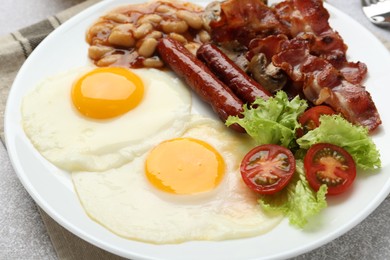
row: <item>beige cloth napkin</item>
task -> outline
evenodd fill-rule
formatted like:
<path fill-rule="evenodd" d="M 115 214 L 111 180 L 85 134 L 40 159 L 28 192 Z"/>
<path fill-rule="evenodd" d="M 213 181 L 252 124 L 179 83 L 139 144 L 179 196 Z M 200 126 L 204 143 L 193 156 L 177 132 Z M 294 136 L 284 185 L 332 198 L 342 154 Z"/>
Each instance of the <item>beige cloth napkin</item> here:
<path fill-rule="evenodd" d="M 0 38 L 0 138 L 4 142 L 4 131 L 3 127 L 4 117 L 4 111 L 9 90 L 16 75 L 19 69 L 27 58 L 39 43 L 52 31 L 68 19 L 84 9 L 101 0 L 88 0 L 84 2 L 38 23 Z M 80 259 L 123 259 L 98 248 L 84 241 L 71 233 L 57 223 L 42 210 L 39 209 L 40 214 L 47 229 L 48 233 L 59 259 L 73 260 Z"/>
<path fill-rule="evenodd" d="M 4 112 L 6 101 L 10 87 L 19 69 L 30 54 L 34 49 L 48 34 L 65 21 L 77 13 L 95 3 L 101 0 L 88 0 L 84 2 L 34 25 L 0 38 L 0 117 L 0 138 L 4 142 L 3 128 L 4 116 Z M 74 235 L 58 224 L 46 214 L 43 210 L 39 209 L 41 215 L 59 259 L 75 260 L 78 259 L 123 259 L 98 248 L 88 243 Z M 390 50 L 390 42 L 385 42 L 385 44 Z"/>

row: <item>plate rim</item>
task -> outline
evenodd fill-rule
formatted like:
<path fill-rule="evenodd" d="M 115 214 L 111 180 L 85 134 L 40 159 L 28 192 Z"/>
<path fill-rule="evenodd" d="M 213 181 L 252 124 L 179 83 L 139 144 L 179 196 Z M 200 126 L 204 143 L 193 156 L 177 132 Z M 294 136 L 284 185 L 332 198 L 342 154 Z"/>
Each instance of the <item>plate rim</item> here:
<path fill-rule="evenodd" d="M 52 218 L 63 227 L 72 233 L 98 247 L 118 255 L 126 257 L 135 257 L 138 259 L 158 259 L 143 256 L 134 252 L 126 253 L 114 245 L 107 246 L 98 239 L 92 237 L 82 230 L 80 230 L 70 222 L 65 220 L 40 196 L 38 191 L 36 191 L 22 174 L 24 170 L 20 168 L 19 162 L 16 157 L 14 147 L 10 138 L 12 135 L 8 129 L 11 125 L 9 110 L 9 103 L 7 100 L 4 116 L 4 136 L 8 154 L 12 165 L 19 179 L 29 194 L 40 207 Z M 315 241 L 310 244 L 297 249 L 292 249 L 291 252 L 283 252 L 270 257 L 272 258 L 291 257 L 305 253 L 319 247 L 344 234 L 361 222 L 379 206 L 390 192 L 390 182 L 388 180 L 381 192 L 377 194 L 376 199 L 359 215 L 345 226 L 337 230 L 330 234 L 319 243 Z M 9 99 L 14 96 L 15 86 L 27 66 L 31 56 L 34 57 L 35 53 L 54 37 L 70 27 L 78 24 L 83 17 L 93 14 L 102 7 L 109 6 L 114 3 L 122 1 L 120 0 L 107 0 L 96 3 L 72 17 L 57 28 L 45 38 L 39 46 L 31 53 L 22 66 L 16 76 L 9 93 Z M 385 48 L 383 45 L 371 32 L 345 13 L 326 3 L 324 4 L 330 13 L 342 14 L 346 18 L 356 25 L 370 34 Z"/>

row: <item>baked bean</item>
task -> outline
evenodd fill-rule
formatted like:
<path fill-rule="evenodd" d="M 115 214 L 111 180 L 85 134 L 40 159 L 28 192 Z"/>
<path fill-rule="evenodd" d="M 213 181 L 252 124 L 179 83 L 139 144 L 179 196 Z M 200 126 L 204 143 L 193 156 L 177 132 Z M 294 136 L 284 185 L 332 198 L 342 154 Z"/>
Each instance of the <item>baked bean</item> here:
<path fill-rule="evenodd" d="M 162 21 L 162 17 L 160 15 L 154 14 L 147 14 L 143 16 L 137 21 L 137 24 L 149 23 L 156 24 L 160 23 Z"/>
<path fill-rule="evenodd" d="M 171 33 L 170 32 L 169 37 L 182 43 L 185 44 L 187 43 L 187 40 L 183 35 L 175 33 Z"/>
<path fill-rule="evenodd" d="M 142 38 L 143 37 L 151 31 L 153 30 L 153 25 L 150 23 L 144 23 L 135 29 L 134 33 L 134 37 L 138 39 Z"/>
<path fill-rule="evenodd" d="M 162 32 L 158 31 L 153 31 L 151 32 L 144 37 L 147 38 L 151 38 L 158 39 L 162 38 L 163 35 Z"/>
<path fill-rule="evenodd" d="M 193 42 L 189 43 L 184 45 L 186 46 L 183 46 L 193 54 L 196 55 L 196 53 L 200 46 L 200 44 Z"/>
<path fill-rule="evenodd" d="M 211 39 L 211 38 L 208 32 L 204 30 L 203 30 L 199 32 L 198 35 L 199 39 L 202 43 L 206 43 L 210 41 Z"/>
<path fill-rule="evenodd" d="M 197 29 L 201 29 L 203 26 L 203 22 L 200 16 L 197 14 L 196 13 L 185 10 L 181 10 L 176 13 L 177 17 L 183 20 L 192 28 Z"/>
<path fill-rule="evenodd" d="M 102 67 L 108 66 L 118 61 L 122 56 L 121 54 L 115 54 L 107 56 L 106 56 L 99 60 L 96 64 L 97 66 Z"/>
<path fill-rule="evenodd" d="M 114 50 L 114 48 L 106 46 L 90 46 L 88 50 L 88 54 L 91 59 L 97 60 L 102 58 L 105 54 L 110 52 Z"/>
<path fill-rule="evenodd" d="M 169 6 L 165 5 L 161 5 L 156 8 L 156 12 L 163 13 L 173 13 L 177 11 L 177 10 Z"/>
<path fill-rule="evenodd" d="M 89 34 L 93 35 L 94 36 L 107 32 L 109 32 L 114 26 L 114 25 L 107 23 L 98 23 L 100 24 L 96 24 L 89 29 Z"/>
<path fill-rule="evenodd" d="M 158 42 L 156 39 L 152 38 L 148 38 L 144 40 L 138 50 L 139 55 L 140 55 L 146 58 L 151 57 L 155 51 L 155 50 L 157 46 Z"/>
<path fill-rule="evenodd" d="M 178 34 L 186 32 L 188 29 L 188 24 L 184 21 L 167 21 L 165 20 L 161 22 L 161 24 L 163 32 L 167 33 L 178 33 Z"/>
<path fill-rule="evenodd" d="M 151 68 L 160 68 L 164 66 L 164 63 L 156 56 L 154 57 L 148 58 L 143 61 L 143 65 L 146 67 Z"/>
<path fill-rule="evenodd" d="M 94 61 L 97 66 L 109 66 L 114 64 L 127 65 L 130 67 L 136 67 L 140 66 L 152 68 L 159 68 L 164 67 L 164 62 L 155 55 L 158 42 L 162 37 L 168 37 L 176 40 L 182 43 L 188 49 L 195 54 L 201 43 L 210 41 L 210 36 L 205 29 L 201 15 L 203 8 L 185 3 L 182 4 L 178 2 L 171 3 L 170 0 L 156 0 L 150 4 L 138 5 L 131 5 L 116 9 L 99 18 L 99 19 L 88 31 L 86 40 L 90 45 L 88 52 L 89 57 Z"/>
<path fill-rule="evenodd" d="M 127 23 L 131 22 L 131 21 L 130 17 L 126 16 L 125 14 L 117 13 L 109 13 L 104 17 L 107 19 L 113 21 L 117 23 Z"/>
<path fill-rule="evenodd" d="M 135 40 L 130 32 L 125 32 L 117 30 L 113 30 L 110 35 L 108 39 L 108 42 L 113 45 L 116 45 L 124 47 L 131 47 L 135 45 Z"/>
<path fill-rule="evenodd" d="M 121 24 L 117 25 L 112 29 L 115 30 L 125 32 L 131 32 L 129 31 L 133 32 L 135 30 L 135 26 L 131 23 L 127 23 L 125 24 Z"/>

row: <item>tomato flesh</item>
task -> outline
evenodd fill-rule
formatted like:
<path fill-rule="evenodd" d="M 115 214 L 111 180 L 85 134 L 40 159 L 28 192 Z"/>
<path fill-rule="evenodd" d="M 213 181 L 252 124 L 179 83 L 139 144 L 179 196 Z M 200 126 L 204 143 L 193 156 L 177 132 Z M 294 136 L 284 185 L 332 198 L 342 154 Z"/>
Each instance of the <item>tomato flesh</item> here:
<path fill-rule="evenodd" d="M 243 181 L 250 189 L 260 194 L 273 194 L 284 188 L 288 183 L 292 177 L 295 171 L 295 159 L 291 151 L 284 147 L 272 144 L 267 144 L 256 147 L 247 153 L 247 154 L 243 159 L 240 168 Z"/>
<path fill-rule="evenodd" d="M 308 151 L 304 159 L 304 166 L 306 174 L 306 177 L 311 187 L 317 191 L 323 183 L 328 186 L 328 195 L 336 195 L 345 192 L 352 184 L 356 176 L 356 166 L 354 161 L 350 154 L 347 151 L 340 147 L 332 144 L 324 143 L 320 143 L 312 146 Z"/>
<path fill-rule="evenodd" d="M 301 128 L 297 129 L 297 136 L 300 137 L 307 133 L 307 132 L 316 128 L 320 125 L 320 121 L 319 120 L 320 116 L 325 115 L 332 115 L 337 113 L 331 108 L 327 106 L 323 105 L 319 105 L 311 108 L 307 110 L 300 116 L 298 120 L 301 125 Z"/>

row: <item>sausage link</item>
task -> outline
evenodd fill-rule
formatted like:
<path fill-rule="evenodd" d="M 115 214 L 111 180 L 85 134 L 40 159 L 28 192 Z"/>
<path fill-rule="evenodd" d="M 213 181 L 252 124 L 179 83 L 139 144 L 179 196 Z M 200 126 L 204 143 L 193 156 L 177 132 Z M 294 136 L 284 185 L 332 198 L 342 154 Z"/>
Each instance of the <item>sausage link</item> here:
<path fill-rule="evenodd" d="M 215 46 L 211 44 L 204 44 L 197 50 L 197 57 L 204 62 L 211 71 L 216 75 L 218 75 L 219 79 L 227 85 L 239 98 L 245 102 L 252 103 L 258 98 L 261 97 L 267 100 L 271 95 L 271 93 L 257 82 L 250 77 L 220 50 Z"/>
<path fill-rule="evenodd" d="M 161 38 L 158 43 L 157 50 L 162 60 L 178 75 L 183 78 L 188 85 L 206 102 L 211 105 L 214 110 L 224 123 L 229 116 L 240 116 L 243 110 L 243 102 L 223 83 L 200 61 L 192 54 L 178 41 L 168 38 Z M 239 125 L 232 125 L 231 128 L 240 132 L 245 132 Z"/>

